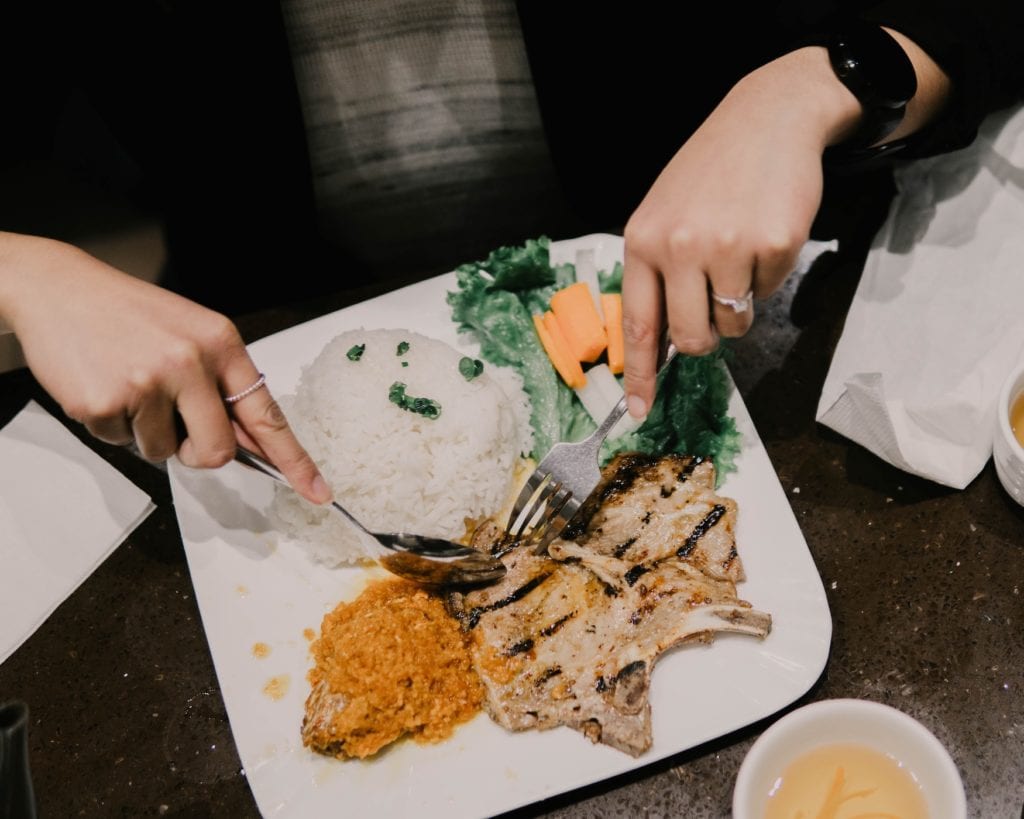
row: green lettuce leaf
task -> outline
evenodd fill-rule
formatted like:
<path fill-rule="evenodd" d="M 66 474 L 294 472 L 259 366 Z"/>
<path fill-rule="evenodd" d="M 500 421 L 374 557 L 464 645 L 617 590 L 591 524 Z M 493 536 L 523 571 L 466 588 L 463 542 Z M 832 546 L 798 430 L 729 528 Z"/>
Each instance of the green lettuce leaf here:
<path fill-rule="evenodd" d="M 576 281 L 574 265 L 567 264 L 551 267 L 548 237 L 541 237 L 518 247 L 501 247 L 491 253 L 486 260 L 461 265 L 456 271 L 457 289 L 446 296 L 459 331 L 473 333 L 481 345 L 481 357 L 492 364 L 513 367 L 519 372 L 531 401 L 535 460 L 543 457 L 555 442 L 580 440 L 590 434 L 596 426 L 573 391 L 560 379 L 538 340 L 531 316 L 548 310 L 552 293 Z M 693 454 L 714 460 L 719 480 L 735 469 L 735 458 L 740 449 L 740 435 L 727 411 L 731 386 L 725 365 L 727 350 L 724 346 L 711 355 L 700 357 L 677 356 L 661 377 L 657 398 L 644 424 L 634 431 L 604 444 L 601 463 L 624 451 Z M 602 292 L 621 292 L 622 265 L 618 262 L 610 273 L 599 272 Z"/>
<path fill-rule="evenodd" d="M 447 301 L 460 331 L 474 333 L 481 346 L 481 357 L 492 364 L 513 367 L 519 372 L 531 401 L 531 423 L 534 433 L 534 457 L 547 451 L 555 443 L 563 439 L 563 421 L 573 396 L 571 390 L 563 384 L 538 341 L 530 312 L 513 289 L 520 289 L 524 282 L 541 282 L 539 289 L 553 288 L 555 277 L 548 261 L 548 240 L 543 238 L 527 243 L 527 248 L 502 248 L 491 253 L 487 260 L 463 265 L 456 270 L 458 289 L 447 294 Z"/>
<path fill-rule="evenodd" d="M 741 449 L 741 437 L 734 420 L 727 412 L 732 387 L 725 365 L 729 349 L 722 345 L 716 352 L 705 356 L 695 357 L 679 355 L 670 364 L 660 378 L 657 396 L 645 422 L 636 430 L 606 442 L 602 449 L 602 462 L 607 462 L 615 453 L 633 451 L 688 454 L 699 455 L 714 461 L 719 482 L 730 472 L 735 471 L 735 459 Z"/>
<path fill-rule="evenodd" d="M 537 239 L 527 240 L 523 246 L 511 246 L 501 247 L 491 252 L 486 260 L 462 266 L 477 271 L 486 271 L 493 279 L 491 288 L 512 291 L 523 291 L 555 285 L 555 272 L 551 267 L 549 261 L 550 240 L 543 236 Z"/>

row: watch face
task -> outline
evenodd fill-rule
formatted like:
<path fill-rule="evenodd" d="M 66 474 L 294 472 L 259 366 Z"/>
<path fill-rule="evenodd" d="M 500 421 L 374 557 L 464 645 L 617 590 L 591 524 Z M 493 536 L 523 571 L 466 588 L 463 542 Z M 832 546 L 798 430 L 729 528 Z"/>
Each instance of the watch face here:
<path fill-rule="evenodd" d="M 903 118 L 907 103 L 917 90 L 916 74 L 909 58 L 896 40 L 878 25 L 859 20 L 837 30 L 828 43 L 829 59 L 837 77 L 860 101 L 862 109 L 861 121 L 855 134 L 844 142 L 843 148 L 858 150 L 875 145 L 895 130 Z"/>
<path fill-rule="evenodd" d="M 837 32 L 829 46 L 830 61 L 837 76 L 861 102 L 866 109 L 871 107 L 902 108 L 916 93 L 916 77 L 912 63 L 896 40 L 878 25 L 860 22 Z"/>

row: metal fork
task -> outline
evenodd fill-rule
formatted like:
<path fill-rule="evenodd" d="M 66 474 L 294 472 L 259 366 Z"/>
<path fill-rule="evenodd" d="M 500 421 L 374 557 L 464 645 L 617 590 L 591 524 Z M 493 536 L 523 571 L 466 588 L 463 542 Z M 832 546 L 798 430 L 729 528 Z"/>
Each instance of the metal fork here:
<path fill-rule="evenodd" d="M 626 398 L 624 395 L 594 432 L 584 440 L 573 443 L 556 443 L 539 463 L 520 491 L 506 524 L 506 535 L 516 542 L 534 543 L 536 553 L 543 553 L 547 547 L 565 528 L 600 481 L 599 455 L 601 446 L 610 431 L 626 411 Z M 663 370 L 676 354 L 676 348 L 670 342 L 658 372 Z"/>

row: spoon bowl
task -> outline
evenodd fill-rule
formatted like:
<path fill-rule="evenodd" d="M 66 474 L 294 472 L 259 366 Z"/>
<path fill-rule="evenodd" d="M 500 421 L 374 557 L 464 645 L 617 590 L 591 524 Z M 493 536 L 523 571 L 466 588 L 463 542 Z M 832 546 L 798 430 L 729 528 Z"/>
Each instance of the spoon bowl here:
<path fill-rule="evenodd" d="M 332 501 L 332 507 L 365 535 L 363 542 L 374 551 L 374 557 L 385 569 L 402 578 L 431 586 L 475 585 L 493 582 L 502 578 L 507 570 L 499 559 L 475 549 L 443 539 L 406 533 L 376 533 L 369 530 L 337 501 Z M 283 474 L 269 462 L 249 450 L 239 446 L 236 450 L 235 461 L 264 474 L 285 485 L 291 487 Z"/>

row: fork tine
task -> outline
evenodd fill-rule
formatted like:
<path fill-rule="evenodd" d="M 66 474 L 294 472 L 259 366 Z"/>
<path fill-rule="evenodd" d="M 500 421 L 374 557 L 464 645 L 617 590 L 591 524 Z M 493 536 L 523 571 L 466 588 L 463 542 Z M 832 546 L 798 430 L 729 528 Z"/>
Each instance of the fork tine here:
<path fill-rule="evenodd" d="M 556 495 L 562 487 L 561 483 L 555 481 L 549 476 L 545 476 L 545 480 L 540 483 L 529 497 L 528 505 L 517 515 L 510 519 L 510 525 L 507 529 L 508 533 L 512 535 L 514 540 L 519 540 L 527 529 L 531 527 L 535 528 L 538 524 L 538 519 L 548 507 L 550 499 Z"/>
<path fill-rule="evenodd" d="M 542 543 L 538 551 L 543 552 L 549 542 L 563 530 L 601 481 L 600 454 L 602 443 L 626 410 L 626 401 L 624 395 L 591 434 L 579 442 L 557 442 L 540 461 L 518 495 L 505 528 L 505 537 L 519 542 L 529 528 L 529 541 Z M 676 348 L 669 342 L 658 370 L 659 374 L 676 355 Z"/>
<path fill-rule="evenodd" d="M 574 501 L 571 491 L 561 488 L 551 496 L 543 517 L 533 528 L 530 533 L 529 543 L 537 544 L 534 552 L 541 555 L 547 546 L 564 528 L 568 521 L 579 507 L 579 503 Z"/>
<path fill-rule="evenodd" d="M 562 509 L 571 496 L 569 490 L 562 488 L 561 485 L 557 485 L 548 498 L 541 517 L 532 528 L 532 536 L 536 536 L 548 528 L 557 518 Z"/>
<path fill-rule="evenodd" d="M 542 485 L 550 481 L 550 475 L 538 469 L 532 473 L 522 487 L 510 513 L 505 529 L 507 533 L 511 532 L 516 523 L 521 517 L 530 504 L 531 500 Z"/>

